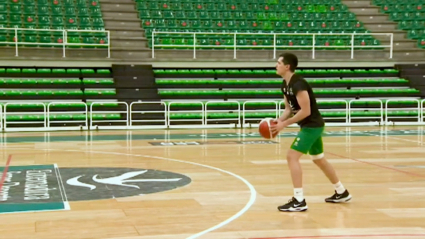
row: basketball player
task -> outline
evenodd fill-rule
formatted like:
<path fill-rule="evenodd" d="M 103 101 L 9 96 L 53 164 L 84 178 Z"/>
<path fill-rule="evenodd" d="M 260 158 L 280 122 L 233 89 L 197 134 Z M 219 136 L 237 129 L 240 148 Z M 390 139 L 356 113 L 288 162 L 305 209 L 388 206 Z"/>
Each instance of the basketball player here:
<path fill-rule="evenodd" d="M 302 176 L 302 170 L 299 160 L 303 154 L 309 154 L 314 162 L 324 173 L 334 186 L 335 191 L 334 195 L 325 199 L 325 202 L 336 203 L 345 202 L 350 200 L 351 196 L 339 180 L 333 168 L 324 157 L 323 144 L 321 135 L 324 131 L 324 121 L 318 109 L 312 89 L 305 79 L 303 79 L 300 75 L 293 73 L 298 65 L 298 58 L 293 54 L 289 53 L 285 53 L 280 55 L 276 66 L 277 74 L 283 78 L 282 87 L 285 103 L 285 109 L 283 113 L 275 122 L 278 123 L 270 127 L 273 133 L 277 133 L 293 123 L 298 123 L 300 130 L 297 136 L 294 140 L 287 154 L 287 160 L 290 171 L 294 189 L 294 195 L 287 204 L 279 206 L 277 210 L 284 211 L 304 211 L 308 209 L 303 193 Z"/>

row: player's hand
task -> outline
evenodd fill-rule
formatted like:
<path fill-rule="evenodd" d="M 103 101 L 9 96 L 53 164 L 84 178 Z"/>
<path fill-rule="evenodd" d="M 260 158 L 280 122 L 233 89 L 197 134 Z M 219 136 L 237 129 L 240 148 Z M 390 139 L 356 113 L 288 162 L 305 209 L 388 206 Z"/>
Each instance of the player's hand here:
<path fill-rule="evenodd" d="M 270 126 L 270 131 L 271 129 L 272 134 L 276 134 L 278 133 L 286 127 L 287 127 L 287 126 L 286 122 L 280 121 L 281 120 L 276 120 L 275 123 L 277 123 Z"/>

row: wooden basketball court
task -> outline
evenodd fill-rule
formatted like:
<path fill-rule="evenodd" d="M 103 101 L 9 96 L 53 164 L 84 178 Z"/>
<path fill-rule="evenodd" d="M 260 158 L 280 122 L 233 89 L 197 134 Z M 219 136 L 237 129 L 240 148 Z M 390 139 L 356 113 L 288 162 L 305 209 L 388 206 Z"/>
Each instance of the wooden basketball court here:
<path fill-rule="evenodd" d="M 86 239 L 91 238 L 142 239 L 212 238 L 216 239 L 291 238 L 425 238 L 425 154 L 424 127 L 360 127 L 346 128 L 328 127 L 324 139 L 326 156 L 335 167 L 343 183 L 354 197 L 351 202 L 344 204 L 326 204 L 324 198 L 333 194 L 333 187 L 307 156 L 302 158 L 304 191 L 309 208 L 306 212 L 285 213 L 277 211 L 277 206 L 285 203 L 292 197 L 293 191 L 285 155 L 297 129 L 286 129 L 274 142 L 267 142 L 258 137 L 256 129 L 237 130 L 233 129 L 183 130 L 164 131 L 160 130 L 29 133 L 7 133 L 1 139 L 3 172 L 0 207 L 1 238 L 61 238 Z"/>

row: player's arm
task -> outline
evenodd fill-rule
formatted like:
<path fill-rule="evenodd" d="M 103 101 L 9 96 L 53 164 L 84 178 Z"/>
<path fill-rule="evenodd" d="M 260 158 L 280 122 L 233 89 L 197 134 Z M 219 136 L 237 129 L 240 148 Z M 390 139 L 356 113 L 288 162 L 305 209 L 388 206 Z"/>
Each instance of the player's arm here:
<path fill-rule="evenodd" d="M 290 118 L 285 121 L 285 125 L 287 126 L 298 122 L 309 116 L 311 113 L 310 102 L 310 98 L 307 90 L 302 90 L 297 92 L 296 96 L 300 109 L 294 116 Z"/>
<path fill-rule="evenodd" d="M 285 96 L 284 95 L 284 99 L 285 107 L 284 112 L 282 114 L 279 118 L 279 121 L 283 121 L 282 122 L 288 119 L 291 115 L 292 114 L 292 110 Z"/>

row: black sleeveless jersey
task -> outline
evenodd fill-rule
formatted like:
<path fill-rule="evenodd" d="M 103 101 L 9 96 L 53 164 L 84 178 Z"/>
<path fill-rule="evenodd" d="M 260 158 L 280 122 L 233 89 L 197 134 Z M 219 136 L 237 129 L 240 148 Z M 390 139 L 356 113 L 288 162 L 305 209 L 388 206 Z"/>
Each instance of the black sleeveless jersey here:
<path fill-rule="evenodd" d="M 293 113 L 295 114 L 301 109 L 299 105 L 296 97 L 297 93 L 304 90 L 307 91 L 310 99 L 311 114 L 309 116 L 298 122 L 297 122 L 300 127 L 323 127 L 325 123 L 318 109 L 315 96 L 310 85 L 308 83 L 304 78 L 296 74 L 294 74 L 289 82 L 288 86 L 285 80 L 283 80 L 281 89 L 291 107 Z"/>

